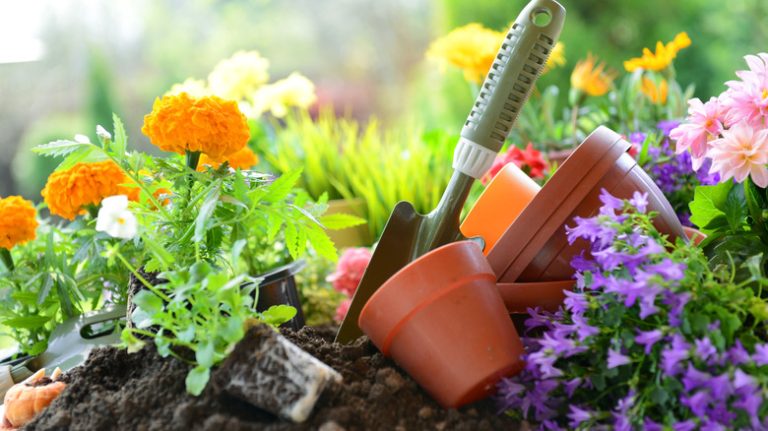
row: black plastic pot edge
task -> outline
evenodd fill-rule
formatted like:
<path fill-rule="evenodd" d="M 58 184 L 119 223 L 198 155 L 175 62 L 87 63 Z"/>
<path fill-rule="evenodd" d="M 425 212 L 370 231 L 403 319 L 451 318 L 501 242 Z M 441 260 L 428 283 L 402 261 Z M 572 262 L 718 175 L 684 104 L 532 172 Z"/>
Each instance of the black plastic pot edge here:
<path fill-rule="evenodd" d="M 259 290 L 256 310 L 260 312 L 264 311 L 272 306 L 283 304 L 293 306 L 297 311 L 296 317 L 280 326 L 283 327 L 298 330 L 305 326 L 305 320 L 300 299 L 295 280 L 295 275 L 306 266 L 305 260 L 297 260 L 272 270 L 259 276 L 262 280 L 259 284 Z"/>

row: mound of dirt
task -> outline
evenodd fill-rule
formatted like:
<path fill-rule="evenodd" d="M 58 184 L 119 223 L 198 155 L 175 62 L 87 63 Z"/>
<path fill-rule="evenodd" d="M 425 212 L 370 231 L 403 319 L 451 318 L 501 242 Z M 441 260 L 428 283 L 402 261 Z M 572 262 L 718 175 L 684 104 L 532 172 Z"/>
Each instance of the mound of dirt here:
<path fill-rule="evenodd" d="M 210 384 L 198 398 L 186 393 L 184 380 L 189 366 L 178 360 L 159 357 L 151 345 L 134 354 L 112 347 L 95 350 L 84 365 L 73 370 L 64 377 L 69 386 L 53 404 L 23 429 L 30 430 L 216 430 L 319 430 L 323 431 L 384 430 L 483 430 L 516 429 L 521 425 L 507 417 L 498 415 L 492 402 L 488 400 L 457 410 L 444 410 L 391 360 L 385 359 L 365 336 L 348 346 L 332 343 L 336 328 L 305 328 L 299 331 L 284 330 L 284 335 L 302 348 L 341 373 L 344 379 L 343 383 L 330 385 L 322 395 L 309 419 L 300 425 L 288 422 L 224 394 L 216 395 Z"/>

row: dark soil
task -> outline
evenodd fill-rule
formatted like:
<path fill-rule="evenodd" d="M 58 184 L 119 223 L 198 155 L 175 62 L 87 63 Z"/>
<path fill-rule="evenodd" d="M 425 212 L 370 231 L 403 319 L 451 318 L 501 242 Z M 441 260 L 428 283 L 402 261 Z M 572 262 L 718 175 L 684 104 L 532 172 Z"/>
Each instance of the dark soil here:
<path fill-rule="evenodd" d="M 305 328 L 297 332 L 287 330 L 283 333 L 298 345 L 341 373 L 344 379 L 343 384 L 332 384 L 321 396 L 311 417 L 303 424 L 290 423 L 226 395 L 216 396 L 210 384 L 201 396 L 195 397 L 186 394 L 184 379 L 189 367 L 178 360 L 160 358 L 152 345 L 134 354 L 112 347 L 95 350 L 84 365 L 73 370 L 63 377 L 68 386 L 49 408 L 23 429 L 30 430 L 212 430 L 318 430 L 322 431 L 365 430 L 513 430 L 519 428 L 519 424 L 507 417 L 497 415 L 493 403 L 488 400 L 457 410 L 447 410 L 440 407 L 406 374 L 391 361 L 383 357 L 365 336 L 347 346 L 332 343 L 335 328 Z"/>

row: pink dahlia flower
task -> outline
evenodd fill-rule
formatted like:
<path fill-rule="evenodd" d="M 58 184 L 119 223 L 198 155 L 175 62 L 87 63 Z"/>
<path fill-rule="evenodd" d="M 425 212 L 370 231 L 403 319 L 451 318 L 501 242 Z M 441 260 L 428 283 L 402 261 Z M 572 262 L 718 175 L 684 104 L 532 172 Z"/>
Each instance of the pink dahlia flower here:
<path fill-rule="evenodd" d="M 333 319 L 337 322 L 342 322 L 347 314 L 349 310 L 352 301 L 351 298 L 345 298 L 339 305 L 336 310 L 336 313 Z"/>
<path fill-rule="evenodd" d="M 761 53 L 756 55 L 748 55 L 744 57 L 749 69 L 735 72 L 740 80 L 729 81 L 725 83 L 729 88 L 723 95 L 723 105 L 728 109 L 727 124 L 731 125 L 744 120 L 753 127 L 768 127 L 768 53 Z"/>
<path fill-rule="evenodd" d="M 764 188 L 768 186 L 768 169 L 766 165 L 768 161 L 768 130 L 755 130 L 744 120 L 723 133 L 723 138 L 712 141 L 709 155 L 712 159 L 712 166 L 709 172 L 719 172 L 722 182 L 732 177 L 738 182 L 742 182 L 750 175 L 754 183 L 760 187 Z"/>
<path fill-rule="evenodd" d="M 725 111 L 718 98 L 712 97 L 708 102 L 702 103 L 700 99 L 696 98 L 689 100 L 688 116 L 685 122 L 671 131 L 670 136 L 676 142 L 676 153 L 681 153 L 686 150 L 690 151 L 693 170 L 698 170 L 707 156 L 710 141 L 717 138 L 723 130 L 723 122 Z"/>
<path fill-rule="evenodd" d="M 338 262 L 335 272 L 331 273 L 326 279 L 337 291 L 345 293 L 350 296 L 353 295 L 360 281 L 371 258 L 371 251 L 367 248 L 348 248 L 343 253 Z"/>

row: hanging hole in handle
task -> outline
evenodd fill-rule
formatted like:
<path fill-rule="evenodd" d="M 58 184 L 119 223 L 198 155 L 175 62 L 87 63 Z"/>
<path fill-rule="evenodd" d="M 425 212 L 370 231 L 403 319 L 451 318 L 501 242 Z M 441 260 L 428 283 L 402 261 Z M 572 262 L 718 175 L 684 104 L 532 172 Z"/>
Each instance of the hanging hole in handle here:
<path fill-rule="evenodd" d="M 538 27 L 546 27 L 552 20 L 552 14 L 548 9 L 544 8 L 538 8 L 531 13 L 531 22 Z"/>

